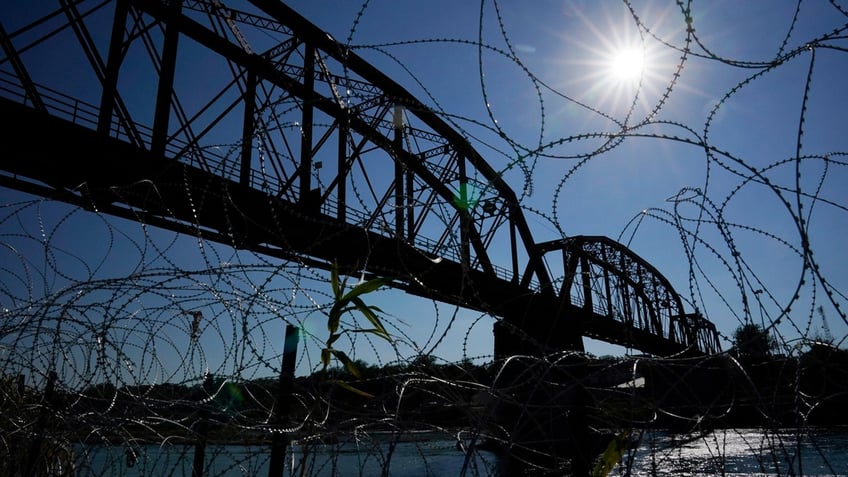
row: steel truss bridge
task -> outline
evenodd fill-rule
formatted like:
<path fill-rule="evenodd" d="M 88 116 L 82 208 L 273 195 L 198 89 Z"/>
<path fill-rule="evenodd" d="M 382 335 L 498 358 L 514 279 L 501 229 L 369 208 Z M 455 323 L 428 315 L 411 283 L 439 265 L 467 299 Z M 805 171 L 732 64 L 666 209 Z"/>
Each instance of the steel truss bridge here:
<path fill-rule="evenodd" d="M 499 316 L 495 354 L 541 350 L 583 349 L 583 335 L 661 355 L 717 353 L 720 347 L 715 326 L 698 314 L 686 313 L 680 297 L 662 274 L 626 247 L 607 238 L 583 236 L 536 244 L 514 191 L 456 129 L 394 81 L 278 0 L 250 0 L 242 10 L 228 8 L 218 0 L 59 0 L 54 8 L 17 25 L 0 27 L 0 110 L 7 123 L 0 131 L 0 184 L 9 187 L 276 257 L 327 269 L 335 261 L 346 270 L 395 277 L 394 286 L 405 291 Z M 73 70 L 62 69 L 63 60 L 74 64 Z M 33 145 L 31 137 L 47 138 Z"/>

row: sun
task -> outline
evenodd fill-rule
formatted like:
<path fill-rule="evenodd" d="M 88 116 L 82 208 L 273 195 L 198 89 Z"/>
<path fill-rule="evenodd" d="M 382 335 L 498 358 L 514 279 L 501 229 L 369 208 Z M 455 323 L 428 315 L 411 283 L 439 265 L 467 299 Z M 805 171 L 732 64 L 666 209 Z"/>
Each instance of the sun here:
<path fill-rule="evenodd" d="M 573 98 L 595 112 L 601 112 L 607 119 L 614 118 L 629 123 L 637 123 L 658 113 L 660 109 L 670 107 L 670 103 L 665 100 L 681 71 L 683 59 L 678 51 L 668 46 L 663 38 L 655 36 L 639 23 L 616 20 L 620 18 L 629 18 L 629 10 L 621 5 L 612 8 L 612 2 L 596 2 L 598 6 L 596 12 L 577 15 L 576 23 L 580 23 L 584 34 L 574 36 L 570 30 L 559 33 L 563 43 L 561 54 L 553 64 L 555 74 L 560 75 L 562 88 L 576 92 Z M 663 31 L 663 35 L 677 35 L 676 30 Z M 661 16 L 673 15 L 674 11 L 670 8 Z M 563 74 L 561 66 L 567 66 L 567 73 Z"/>
<path fill-rule="evenodd" d="M 608 67 L 612 79 L 621 82 L 636 82 L 641 78 L 645 65 L 645 55 L 642 50 L 634 48 L 624 48 L 614 52 L 610 56 Z"/>

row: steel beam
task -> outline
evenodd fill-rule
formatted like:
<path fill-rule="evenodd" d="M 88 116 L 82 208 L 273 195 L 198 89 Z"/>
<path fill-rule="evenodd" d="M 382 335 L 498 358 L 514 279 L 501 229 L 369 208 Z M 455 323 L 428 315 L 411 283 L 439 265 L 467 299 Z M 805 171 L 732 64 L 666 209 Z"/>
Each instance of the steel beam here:
<path fill-rule="evenodd" d="M 66 13 L 103 87 L 95 132 L 21 106 L 0 102 L 0 110 L 22 121 L 3 132 L 2 183 L 83 204 L 142 221 L 272 255 L 327 267 L 336 260 L 344 268 L 367 262 L 368 272 L 398 277 L 394 287 L 504 317 L 540 352 L 562 349 L 582 349 L 581 332 L 625 344 L 635 344 L 655 353 L 680 352 L 693 342 L 706 349 L 718 340 L 710 323 L 684 318 L 681 299 L 657 270 L 623 246 L 605 238 L 578 237 L 554 243 L 535 244 L 514 191 L 458 132 L 391 79 L 276 0 L 249 0 L 272 19 L 251 16 L 252 22 L 285 25 L 285 53 L 282 59 L 250 54 L 241 35 L 241 46 L 180 12 L 180 1 L 148 0 L 117 0 L 109 46 L 109 57 L 105 67 L 76 11 L 64 0 Z M 181 34 L 230 62 L 242 93 L 223 114 L 243 102 L 240 154 L 233 162 L 233 173 L 225 176 L 165 157 L 172 111 L 183 124 L 175 135 L 182 134 L 201 113 L 185 122 L 173 87 Z M 160 64 L 156 48 L 151 51 L 159 75 L 150 148 L 145 151 L 117 91 L 128 11 L 139 23 L 143 12 L 165 27 Z M 282 185 L 272 193 L 251 186 L 254 139 L 268 149 L 276 147 L 267 133 L 260 105 L 271 100 L 267 87 L 284 89 L 287 100 L 301 109 L 300 151 L 288 149 L 295 167 L 292 173 L 272 162 Z M 362 157 L 377 148 L 393 160 L 394 182 L 373 192 L 376 209 L 364 220 L 348 224 L 347 187 L 356 161 L 370 187 L 369 166 Z M 460 241 L 452 250 L 459 258 L 444 257 L 436 264 L 412 243 L 438 207 L 446 211 L 442 241 L 459 232 Z M 314 155 L 336 133 L 338 141 L 337 172 L 323 196 L 311 194 Z M 21 140 L 21 127 L 38 127 L 78 158 L 73 164 L 54 164 L 59 145 L 44 147 L 33 157 Z M 499 224 L 508 227 L 512 277 L 499 278 L 488 250 Z M 471 207 L 477 198 L 469 188 L 469 177 L 491 186 L 504 215 L 482 218 Z M 543 260 L 545 253 L 555 250 L 561 252 L 565 276 L 558 294 Z M 351 110 L 335 87 L 349 80 L 362 95 L 360 107 Z M 316 112 L 326 114 L 334 123 L 315 145 L 313 139 Z M 389 126 L 388 108 L 397 105 L 407 112 L 411 124 Z M 114 111 L 128 132 L 132 144 L 110 134 Z M 335 189 L 338 211 L 325 215 L 316 205 L 328 200 Z M 679 323 L 683 331 L 678 341 L 666 339 L 665 318 L 670 330 Z M 198 137 L 190 137 L 189 145 L 199 147 L 198 141 L 224 114 L 211 121 Z M 625 316 L 617 322 L 612 313 L 614 301 L 620 299 Z M 571 289 L 582 286 L 583 304 L 571 303 Z M 336 62 L 354 77 L 333 75 L 329 68 Z M 607 305 L 606 316 L 594 312 L 595 297 Z M 389 231 L 374 231 L 368 226 L 379 218 Z M 424 154 L 410 150 L 417 140 L 426 145 Z M 187 198 L 203 194 L 202 208 Z M 524 272 L 518 267 L 521 253 L 527 254 Z M 238 216 L 225 217 L 221 209 L 240 211 Z M 296 58 L 303 51 L 303 66 L 288 63 Z M 672 303 L 666 308 L 658 302 L 670 295 Z M 428 159 L 445 155 L 448 164 Z M 324 81 L 333 94 L 322 95 Z M 583 279 L 575 284 L 578 265 Z M 266 97 L 256 97 L 260 86 Z M 24 87 L 35 89 L 30 79 Z M 145 43 L 151 41 L 145 28 Z"/>
<path fill-rule="evenodd" d="M 150 149 L 155 156 L 163 156 L 168 138 L 168 129 L 171 110 L 171 97 L 173 93 L 177 55 L 177 49 L 180 31 L 179 26 L 174 22 L 181 14 L 181 2 L 171 2 L 164 17 L 165 25 L 164 41 L 162 48 L 162 60 L 156 98 Z"/>

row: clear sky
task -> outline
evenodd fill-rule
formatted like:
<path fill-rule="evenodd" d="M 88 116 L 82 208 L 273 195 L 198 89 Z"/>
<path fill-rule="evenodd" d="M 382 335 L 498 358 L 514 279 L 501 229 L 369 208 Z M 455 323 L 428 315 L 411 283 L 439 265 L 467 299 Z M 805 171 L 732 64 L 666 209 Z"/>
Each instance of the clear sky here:
<path fill-rule="evenodd" d="M 837 342 L 848 336 L 845 313 L 847 282 L 845 237 L 848 232 L 848 153 L 846 4 L 823 1 L 701 1 L 695 2 L 586 0 L 490 1 L 290 0 L 288 4 L 369 61 L 452 122 L 521 196 L 536 241 L 575 235 L 605 235 L 621 241 L 658 268 L 685 298 L 689 312 L 697 308 L 727 337 L 746 320 L 772 327 L 784 343 L 823 334 L 822 315 Z M 27 304 L 19 289 L 68 297 L 68 283 L 148 274 L 122 283 L 120 306 L 102 312 L 122 323 L 112 340 L 133 343 L 135 367 L 168 368 L 137 357 L 154 334 L 167 355 L 193 364 L 182 370 L 189 376 L 207 366 L 225 373 L 238 367 L 260 369 L 264 358 L 279 353 L 280 311 L 322 340 L 324 318 L 316 306 L 329 300 L 329 289 L 316 272 L 250 255 L 55 204 L 38 204 L 22 210 L 6 206 L 0 228 L 5 278 L 0 305 L 9 310 Z M 370 298 L 382 308 L 398 340 L 400 358 L 420 350 L 450 361 L 465 357 L 490 359 L 492 318 L 384 290 Z M 36 81 L 95 103 L 99 93 L 79 52 L 65 54 L 75 39 L 64 46 L 36 47 L 21 56 Z M 51 2 L 35 2 L 3 6 L 0 17 L 8 33 L 56 6 Z M 122 93 L 129 102 L 148 100 L 155 83 L 141 74 L 122 78 Z M 200 87 L 230 73 L 198 59 L 188 79 Z M 175 315 L 170 311 L 177 302 L 182 309 L 207 309 L 200 339 L 184 343 L 192 328 L 190 314 Z M 373 362 L 377 354 L 362 337 L 352 346 L 356 356 Z M 105 287 L 76 288 L 92 302 L 104 302 Z M 301 365 L 301 372 L 316 366 L 315 340 Z M 5 205 L 26 199 L 20 194 L 2 188 L 0 198 Z M 621 351 L 593 341 L 586 348 L 595 355 Z M 170 281 L 167 271 L 179 268 L 199 273 Z M 155 326 L 134 325 L 127 315 L 146 315 Z M 42 277 L 32 271 L 62 263 Z M 229 0 L 227 6 L 251 10 L 244 2 Z M 244 264 L 237 273 L 220 264 Z M 533 173 L 526 177 L 514 164 L 520 163 Z M 382 357 L 397 357 L 376 343 Z M 96 342 L 80 338 L 81 347 Z M 8 60 L 0 68 L 11 72 Z"/>
<path fill-rule="evenodd" d="M 834 309 L 833 302 L 844 304 L 848 276 L 844 268 L 848 176 L 845 171 L 847 90 L 842 86 L 848 69 L 844 31 L 848 17 L 830 2 L 680 2 L 562 1 L 508 2 L 386 2 L 292 2 L 292 6 L 423 98 L 429 96 L 470 135 L 480 140 L 475 145 L 497 169 L 519 158 L 533 168 L 532 194 L 524 199 L 537 241 L 568 235 L 606 235 L 623 241 L 667 275 L 680 293 L 715 322 L 727 337 L 746 318 L 767 326 L 776 321 L 785 341 L 821 332 L 820 313 L 811 311 L 821 305 L 836 338 L 846 336 L 845 314 Z M 589 136 L 596 133 L 622 133 L 623 141 L 610 152 L 593 153 L 605 141 Z M 814 253 L 806 259 L 821 273 L 813 278 L 801 255 L 801 221 Z M 687 259 L 678 228 L 685 230 L 696 261 Z M 491 127 L 504 132 L 515 144 L 509 146 L 491 134 Z M 524 190 L 524 178 L 517 174 L 508 177 L 515 190 Z M 628 53 L 637 57 L 623 62 L 641 70 L 628 72 L 617 59 Z"/>

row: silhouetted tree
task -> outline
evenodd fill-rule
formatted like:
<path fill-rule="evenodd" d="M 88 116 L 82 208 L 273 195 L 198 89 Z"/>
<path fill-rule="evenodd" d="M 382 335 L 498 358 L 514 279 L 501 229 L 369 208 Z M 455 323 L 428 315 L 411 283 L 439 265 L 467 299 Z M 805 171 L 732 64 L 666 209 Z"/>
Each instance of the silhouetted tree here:
<path fill-rule="evenodd" d="M 800 357 L 800 389 L 803 393 L 806 401 L 814 406 L 809 416 L 810 422 L 819 425 L 843 425 L 848 424 L 848 418 L 844 412 L 848 404 L 848 350 L 844 350 L 825 342 L 813 342 L 809 350 Z"/>
<path fill-rule="evenodd" d="M 748 323 L 737 328 L 734 333 L 733 340 L 733 348 L 731 352 L 738 358 L 756 359 L 759 358 L 767 358 L 771 356 L 771 352 L 776 346 L 776 341 L 769 333 L 760 326 L 752 323 Z"/>
<path fill-rule="evenodd" d="M 412 370 L 428 373 L 432 372 L 437 366 L 435 357 L 431 355 L 427 354 L 419 354 L 413 359 L 409 365 L 409 369 Z"/>

